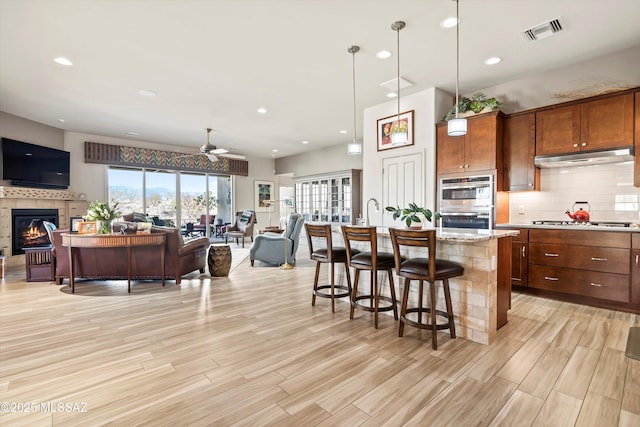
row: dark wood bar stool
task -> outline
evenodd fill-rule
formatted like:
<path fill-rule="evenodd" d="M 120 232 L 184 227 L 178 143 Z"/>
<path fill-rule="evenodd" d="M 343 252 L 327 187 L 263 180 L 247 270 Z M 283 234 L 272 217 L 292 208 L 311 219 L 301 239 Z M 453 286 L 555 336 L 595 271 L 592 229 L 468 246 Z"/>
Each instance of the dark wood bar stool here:
<path fill-rule="evenodd" d="M 449 329 L 451 338 L 455 338 L 455 327 L 448 279 L 462 275 L 464 271 L 462 266 L 452 261 L 436 259 L 436 230 L 415 230 L 391 228 L 390 233 L 394 254 L 396 274 L 405 278 L 403 297 L 401 307 L 399 327 L 399 336 L 403 337 L 404 323 L 422 329 L 430 329 L 432 333 L 432 348 L 437 350 L 437 330 Z M 401 247 L 418 248 L 427 248 L 429 257 L 406 258 L 401 255 Z M 418 307 L 407 308 L 411 280 L 419 280 Z M 446 308 L 446 312 L 436 309 L 436 292 L 435 283 L 438 279 L 442 281 Z M 429 308 L 422 308 L 423 294 L 423 284 L 426 280 L 429 284 Z M 407 317 L 407 313 L 417 313 L 417 321 L 412 320 Z M 446 323 L 437 324 L 437 315 L 446 318 Z M 422 320 L 422 312 L 430 315 L 430 319 Z"/>
<path fill-rule="evenodd" d="M 351 297 L 351 285 L 350 274 L 347 261 L 347 255 L 346 248 L 342 247 L 333 247 L 332 241 L 331 228 L 331 224 L 321 225 L 305 224 L 306 231 L 310 255 L 311 259 L 317 262 L 316 266 L 312 301 L 312 305 L 315 306 L 316 297 L 331 298 L 332 312 L 335 312 L 335 298 Z M 324 263 L 331 263 L 331 271 L 330 284 L 326 285 L 318 285 L 320 266 Z M 347 285 L 335 285 L 335 277 L 334 268 L 336 263 L 341 263 L 345 265 Z M 325 240 L 325 247 L 317 247 L 321 243 L 317 240 Z M 330 293 L 324 291 L 330 288 Z M 340 293 L 335 293 L 337 288 Z M 314 238 L 316 244 L 314 249 Z"/>
<path fill-rule="evenodd" d="M 355 275 L 351 299 L 350 319 L 354 319 L 354 309 L 357 308 L 374 313 L 374 323 L 376 330 L 378 327 L 378 312 L 393 310 L 394 318 L 398 320 L 397 303 L 392 272 L 394 265 L 393 253 L 377 252 L 377 238 L 376 227 L 360 227 L 342 226 L 342 231 L 347 253 L 348 265 L 355 269 Z M 367 270 L 371 272 L 370 285 L 370 293 L 366 295 L 357 295 L 360 270 Z M 390 291 L 390 297 L 380 295 L 378 284 L 377 274 L 380 270 L 388 272 Z M 352 246 L 352 241 L 369 246 L 369 251 L 362 251 L 358 254 Z M 387 301 L 389 305 L 379 307 L 380 300 Z M 368 306 L 359 301 L 369 300 Z"/>

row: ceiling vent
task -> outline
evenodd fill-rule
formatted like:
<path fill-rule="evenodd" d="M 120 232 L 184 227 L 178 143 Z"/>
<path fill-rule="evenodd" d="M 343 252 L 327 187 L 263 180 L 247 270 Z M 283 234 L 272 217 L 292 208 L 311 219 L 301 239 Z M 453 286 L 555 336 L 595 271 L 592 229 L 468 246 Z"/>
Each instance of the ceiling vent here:
<path fill-rule="evenodd" d="M 522 36 L 529 41 L 534 41 L 543 39 L 551 36 L 563 30 L 563 28 L 560 22 L 559 18 L 558 18 L 551 21 L 541 24 L 529 29 L 522 32 Z"/>
<path fill-rule="evenodd" d="M 385 88 L 390 91 L 394 91 L 393 92 L 397 91 L 397 83 L 398 79 L 397 77 L 379 84 L 381 85 L 380 86 Z M 400 89 L 403 89 L 408 87 L 413 86 L 413 83 L 402 77 L 400 77 Z"/>

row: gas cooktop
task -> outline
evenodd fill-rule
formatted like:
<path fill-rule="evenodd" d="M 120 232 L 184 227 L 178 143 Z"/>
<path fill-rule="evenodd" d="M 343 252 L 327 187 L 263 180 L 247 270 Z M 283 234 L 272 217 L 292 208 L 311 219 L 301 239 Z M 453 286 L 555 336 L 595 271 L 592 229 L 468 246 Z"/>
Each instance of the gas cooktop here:
<path fill-rule="evenodd" d="M 631 222 L 602 221 L 578 222 L 566 221 L 560 220 L 534 220 L 531 222 L 535 225 L 565 226 L 588 227 L 630 227 Z"/>

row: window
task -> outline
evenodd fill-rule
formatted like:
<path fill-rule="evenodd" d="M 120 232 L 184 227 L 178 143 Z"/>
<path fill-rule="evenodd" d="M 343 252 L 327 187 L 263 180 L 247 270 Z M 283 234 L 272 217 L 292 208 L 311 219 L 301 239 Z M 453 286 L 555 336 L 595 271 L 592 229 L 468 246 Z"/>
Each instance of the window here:
<path fill-rule="evenodd" d="M 232 208 L 231 177 L 197 173 L 183 173 L 168 171 L 115 167 L 110 167 L 107 174 L 108 182 L 108 199 L 112 202 L 118 202 L 121 214 L 129 214 L 135 212 L 145 213 L 149 216 L 156 216 L 170 226 L 191 222 L 198 223 L 202 214 L 208 213 L 222 219 L 226 222 L 232 222 Z M 207 197 L 207 183 L 209 191 Z M 180 200 L 176 199 L 179 194 Z"/>

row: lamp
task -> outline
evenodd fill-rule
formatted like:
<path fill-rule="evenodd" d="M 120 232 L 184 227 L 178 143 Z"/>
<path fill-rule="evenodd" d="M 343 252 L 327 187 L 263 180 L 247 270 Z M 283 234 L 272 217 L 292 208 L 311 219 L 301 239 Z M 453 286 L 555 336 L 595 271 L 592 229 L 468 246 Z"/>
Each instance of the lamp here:
<path fill-rule="evenodd" d="M 352 70 L 353 92 L 353 142 L 348 144 L 347 151 L 349 155 L 360 155 L 362 152 L 362 144 L 357 142 L 356 135 L 356 88 L 355 65 L 355 53 L 359 52 L 360 48 L 356 45 L 352 45 L 347 51 L 352 54 Z"/>
<path fill-rule="evenodd" d="M 448 121 L 448 136 L 462 136 L 466 134 L 467 130 L 467 119 L 458 117 L 459 111 L 459 39 L 459 28 L 460 24 L 459 15 L 459 4 L 458 0 L 455 0 L 456 4 L 456 18 L 457 22 L 456 27 L 456 88 L 455 111 L 455 118 Z"/>
<path fill-rule="evenodd" d="M 392 30 L 397 31 L 397 119 L 395 131 L 391 135 L 391 139 L 392 145 L 403 144 L 408 143 L 408 138 L 407 131 L 401 131 L 400 112 L 400 40 L 399 33 L 406 25 L 404 21 L 395 21 L 391 26 Z"/>
<path fill-rule="evenodd" d="M 367 202 L 366 221 L 365 225 L 368 227 L 370 226 L 369 215 L 369 205 L 373 200 L 376 211 L 377 212 L 378 212 L 380 208 L 379 202 L 374 198 L 370 198 Z"/>
<path fill-rule="evenodd" d="M 284 263 L 280 268 L 282 270 L 290 270 L 296 267 L 288 263 L 288 249 L 289 231 L 288 233 L 289 227 L 289 222 L 287 218 L 287 206 L 286 202 L 284 206 L 285 213 L 285 217 L 284 250 L 284 258 L 285 262 Z"/>

